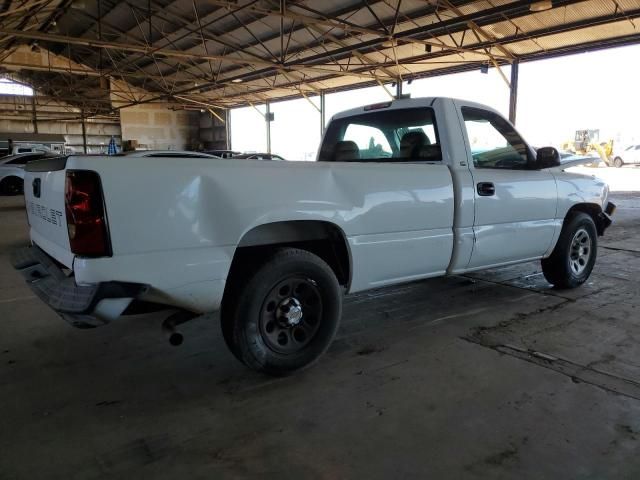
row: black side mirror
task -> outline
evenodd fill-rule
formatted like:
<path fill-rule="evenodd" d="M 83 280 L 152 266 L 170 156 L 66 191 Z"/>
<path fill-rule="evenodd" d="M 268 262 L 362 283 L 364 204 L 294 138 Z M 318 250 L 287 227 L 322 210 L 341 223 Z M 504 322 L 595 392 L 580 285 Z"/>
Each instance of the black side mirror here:
<path fill-rule="evenodd" d="M 560 155 L 557 149 L 553 147 L 544 147 L 537 149 L 536 163 L 536 167 L 540 169 L 556 167 L 561 165 Z"/>

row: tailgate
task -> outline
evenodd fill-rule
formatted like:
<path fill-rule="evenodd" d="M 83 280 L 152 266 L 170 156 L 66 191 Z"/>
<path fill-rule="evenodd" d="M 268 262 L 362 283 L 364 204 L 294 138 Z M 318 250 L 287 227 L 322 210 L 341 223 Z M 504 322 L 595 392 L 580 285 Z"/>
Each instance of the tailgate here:
<path fill-rule="evenodd" d="M 74 256 L 71 252 L 67 228 L 65 210 L 65 172 L 67 156 L 29 162 L 25 168 L 24 188 L 25 202 L 30 228 L 31 240 L 47 253 L 64 265 L 71 269 Z"/>

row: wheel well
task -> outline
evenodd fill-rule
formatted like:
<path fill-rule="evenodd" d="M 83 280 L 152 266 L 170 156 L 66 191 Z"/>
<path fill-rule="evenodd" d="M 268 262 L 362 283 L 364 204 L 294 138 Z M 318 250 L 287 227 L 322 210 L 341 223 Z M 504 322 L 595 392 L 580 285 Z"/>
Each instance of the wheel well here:
<path fill-rule="evenodd" d="M 599 236 L 603 235 L 605 230 L 607 226 L 603 220 L 603 213 L 601 208 L 599 205 L 590 203 L 583 203 L 572 206 L 565 217 L 565 223 L 572 213 L 579 212 L 585 213 L 591 216 L 596 226 L 597 232 Z"/>
<path fill-rule="evenodd" d="M 19 182 L 23 184 L 23 179 L 17 176 L 13 175 L 8 175 L 10 176 L 5 177 L 1 180 L 0 181 L 0 193 L 5 193 L 5 188 L 13 181 Z"/>
<path fill-rule="evenodd" d="M 17 176 L 13 175 L 9 175 L 9 176 L 3 178 L 0 182 L 0 183 L 4 184 L 5 182 L 14 181 L 18 181 L 23 182 L 23 179 Z"/>
<path fill-rule="evenodd" d="M 229 276 L 231 280 L 244 272 L 246 268 L 259 262 L 277 248 L 292 247 L 306 250 L 323 259 L 332 269 L 341 285 L 348 287 L 351 280 L 351 264 L 348 246 L 344 232 L 333 223 L 321 221 L 286 221 L 266 224 L 256 227 L 245 234 L 240 241 L 234 255 L 231 266 Z"/>

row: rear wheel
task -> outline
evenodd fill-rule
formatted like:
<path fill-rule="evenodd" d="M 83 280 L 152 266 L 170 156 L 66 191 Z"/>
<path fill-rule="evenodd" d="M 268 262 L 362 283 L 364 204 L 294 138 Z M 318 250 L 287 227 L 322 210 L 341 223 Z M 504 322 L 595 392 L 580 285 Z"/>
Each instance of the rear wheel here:
<path fill-rule="evenodd" d="M 623 160 L 619 157 L 616 157 L 614 160 L 613 165 L 614 163 L 614 167 L 619 168 L 621 168 L 624 164 Z"/>
<path fill-rule="evenodd" d="M 555 248 L 550 257 L 542 260 L 542 268 L 545 279 L 558 288 L 575 288 L 584 283 L 589 277 L 595 263 L 597 254 L 597 232 L 593 219 L 587 214 L 580 212 L 572 215 L 566 220 Z"/>
<path fill-rule="evenodd" d="M 18 195 L 23 193 L 23 180 L 18 177 L 7 177 L 0 182 L 0 194 L 5 195 Z"/>
<path fill-rule="evenodd" d="M 341 313 L 341 291 L 334 272 L 322 259 L 304 250 L 285 248 L 277 251 L 260 266 L 243 278 L 243 285 L 237 289 L 235 294 L 227 299 L 221 315 L 223 337 L 234 355 L 252 369 L 275 376 L 287 375 L 311 365 L 326 351 L 334 337 L 338 327 Z"/>

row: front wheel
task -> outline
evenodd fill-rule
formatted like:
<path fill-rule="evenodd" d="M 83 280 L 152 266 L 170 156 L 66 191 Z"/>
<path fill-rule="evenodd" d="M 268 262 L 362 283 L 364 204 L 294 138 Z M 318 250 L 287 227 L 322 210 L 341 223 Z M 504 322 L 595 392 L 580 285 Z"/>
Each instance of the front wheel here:
<path fill-rule="evenodd" d="M 566 220 L 555 248 L 550 257 L 542 260 L 542 268 L 545 278 L 557 288 L 576 288 L 585 282 L 589 277 L 596 261 L 597 251 L 597 233 L 595 224 L 592 218 L 587 214 L 580 212 L 574 214 Z"/>
<path fill-rule="evenodd" d="M 252 369 L 275 376 L 287 375 L 311 365 L 327 350 L 335 335 L 340 321 L 342 296 L 339 284 L 333 271 L 323 260 L 307 251 L 291 248 L 285 248 L 277 251 L 261 265 L 242 279 L 243 284 L 226 303 L 221 319 L 225 341 L 234 355 Z"/>
<path fill-rule="evenodd" d="M 623 160 L 619 157 L 616 157 L 613 163 L 615 168 L 621 168 L 624 164 Z"/>

